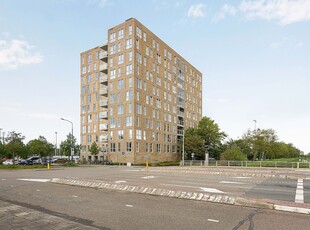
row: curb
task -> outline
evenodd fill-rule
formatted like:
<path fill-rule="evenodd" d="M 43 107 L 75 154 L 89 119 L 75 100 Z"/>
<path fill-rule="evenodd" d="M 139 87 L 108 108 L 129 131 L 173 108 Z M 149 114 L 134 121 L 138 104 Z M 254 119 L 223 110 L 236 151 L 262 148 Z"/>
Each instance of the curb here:
<path fill-rule="evenodd" d="M 161 189 L 145 187 L 115 184 L 102 182 L 98 181 L 82 180 L 70 179 L 64 179 L 53 178 L 49 182 L 53 183 L 84 187 L 113 190 L 124 191 L 142 194 L 157 196 L 161 196 L 173 198 L 185 199 L 206 202 L 218 203 L 225 204 L 258 208 L 268 209 L 282 211 L 298 213 L 306 214 L 310 215 L 310 208 L 304 208 L 288 206 L 278 205 L 272 202 L 268 202 L 261 200 L 254 199 L 241 197 L 236 197 L 224 195 L 219 195 L 207 193 L 186 192 L 182 191 L 177 191 L 166 189 Z"/>

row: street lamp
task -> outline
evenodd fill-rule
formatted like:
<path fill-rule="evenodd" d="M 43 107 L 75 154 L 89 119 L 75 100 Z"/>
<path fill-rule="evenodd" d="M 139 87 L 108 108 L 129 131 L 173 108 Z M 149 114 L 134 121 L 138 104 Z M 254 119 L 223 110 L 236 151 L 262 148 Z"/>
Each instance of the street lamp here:
<path fill-rule="evenodd" d="M 185 164 L 184 159 L 184 142 L 185 130 L 183 126 L 183 134 L 182 147 L 182 166 L 186 165 Z"/>
<path fill-rule="evenodd" d="M 74 153 L 73 138 L 73 122 L 69 120 L 62 118 L 60 118 L 61 120 L 66 121 L 70 123 L 71 123 L 72 128 L 71 132 L 72 136 L 71 143 L 71 153 L 72 161 L 73 163 L 73 159 L 72 150 L 73 148 L 73 153 Z"/>
<path fill-rule="evenodd" d="M 55 157 L 57 154 L 57 132 L 55 132 L 56 137 L 55 142 Z"/>

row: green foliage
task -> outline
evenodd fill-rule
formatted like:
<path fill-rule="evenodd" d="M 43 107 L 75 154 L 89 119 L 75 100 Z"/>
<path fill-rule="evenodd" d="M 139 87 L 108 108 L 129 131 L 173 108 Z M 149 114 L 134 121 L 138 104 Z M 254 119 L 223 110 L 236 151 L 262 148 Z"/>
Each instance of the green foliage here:
<path fill-rule="evenodd" d="M 62 153 L 67 156 L 71 156 L 71 149 L 73 146 L 75 154 L 77 154 L 78 153 L 80 149 L 80 145 L 76 144 L 76 139 L 71 133 L 67 135 L 67 139 L 66 140 L 61 142 L 60 147 Z"/>
<path fill-rule="evenodd" d="M 38 155 L 42 157 L 44 157 L 48 156 L 53 153 L 54 148 L 53 144 L 49 143 L 46 139 L 45 137 L 41 136 L 38 137 L 40 138 L 32 140 L 28 142 L 27 146 L 28 150 L 31 155 Z"/>
<path fill-rule="evenodd" d="M 7 149 L 5 145 L 1 143 L 0 144 L 0 159 L 4 158 L 5 157 L 9 158 L 7 157 L 9 157 Z"/>
<path fill-rule="evenodd" d="M 98 155 L 100 151 L 100 147 L 96 144 L 98 143 L 94 142 L 91 144 L 90 150 L 89 150 L 91 154 L 91 155 L 95 155 L 96 157 L 97 153 Z"/>
<path fill-rule="evenodd" d="M 234 147 L 226 149 L 222 154 L 221 152 L 221 160 L 237 160 L 239 161 L 246 160 L 246 156 L 242 153 L 238 147 Z"/>
<path fill-rule="evenodd" d="M 208 150 L 210 156 L 218 159 L 220 154 L 223 150 L 223 146 L 222 141 L 228 136 L 223 132 L 221 132 L 219 126 L 211 119 L 207 117 L 203 117 L 199 123 L 197 129 L 193 128 L 187 129 L 185 133 L 185 151 L 189 156 L 193 151 L 195 154 L 195 159 L 202 160 L 204 159 L 205 150 L 205 146 L 208 145 L 209 149 Z"/>
<path fill-rule="evenodd" d="M 17 133 L 13 131 L 12 133 L 11 131 L 6 139 L 6 148 L 7 152 L 10 157 L 14 157 L 18 156 L 22 158 L 27 158 L 28 156 L 28 152 L 23 141 L 26 138 L 20 134 L 22 133 Z"/>

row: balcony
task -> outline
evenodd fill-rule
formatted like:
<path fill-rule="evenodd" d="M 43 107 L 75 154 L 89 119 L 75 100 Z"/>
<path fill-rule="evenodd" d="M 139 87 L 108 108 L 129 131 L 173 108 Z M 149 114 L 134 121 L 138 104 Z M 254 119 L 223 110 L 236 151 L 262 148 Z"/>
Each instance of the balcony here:
<path fill-rule="evenodd" d="M 106 99 L 102 100 L 99 102 L 101 108 L 102 107 L 108 107 L 108 101 L 109 100 Z"/>
<path fill-rule="evenodd" d="M 100 71 L 107 71 L 108 69 L 108 64 L 107 63 L 104 63 L 100 64 L 100 68 L 99 66 Z"/>
<path fill-rule="evenodd" d="M 100 124 L 100 128 L 99 126 L 100 131 L 107 131 L 108 129 L 108 124 Z"/>
<path fill-rule="evenodd" d="M 102 119 L 107 119 L 108 117 L 108 112 L 106 111 L 101 112 L 99 114 L 99 118 Z"/>
<path fill-rule="evenodd" d="M 108 140 L 108 136 L 104 135 L 106 136 L 100 136 L 100 141 L 103 142 L 107 142 Z"/>
<path fill-rule="evenodd" d="M 104 51 L 100 52 L 100 56 L 99 54 L 100 60 L 106 61 L 105 62 L 107 62 L 106 59 L 107 61 L 108 56 L 108 52 L 107 51 Z"/>
<path fill-rule="evenodd" d="M 106 41 L 105 44 L 104 42 L 101 46 L 100 44 L 100 48 L 106 51 L 108 50 L 108 45 Z"/>
<path fill-rule="evenodd" d="M 184 117 L 184 112 L 180 111 L 178 111 L 178 116 L 183 117 Z"/>
<path fill-rule="evenodd" d="M 177 106 L 180 107 L 184 108 L 184 100 L 183 102 L 179 101 L 178 100 Z"/>
<path fill-rule="evenodd" d="M 179 120 L 177 123 L 178 126 L 182 126 L 183 128 L 184 124 L 184 121 Z"/>
<path fill-rule="evenodd" d="M 178 130 L 177 133 L 178 136 L 183 136 L 183 130 Z"/>
<path fill-rule="evenodd" d="M 101 87 L 99 91 L 100 95 L 107 95 L 108 93 L 108 87 Z"/>
<path fill-rule="evenodd" d="M 108 78 L 107 74 L 102 73 L 100 77 L 100 82 L 101 84 L 105 84 L 108 83 Z"/>

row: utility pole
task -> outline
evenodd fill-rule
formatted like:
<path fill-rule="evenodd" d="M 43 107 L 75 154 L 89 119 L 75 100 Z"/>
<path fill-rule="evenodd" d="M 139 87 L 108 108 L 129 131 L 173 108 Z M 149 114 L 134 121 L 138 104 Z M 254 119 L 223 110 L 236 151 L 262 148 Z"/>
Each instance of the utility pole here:
<path fill-rule="evenodd" d="M 57 154 L 57 132 L 55 132 L 56 137 L 55 142 L 55 157 Z"/>

